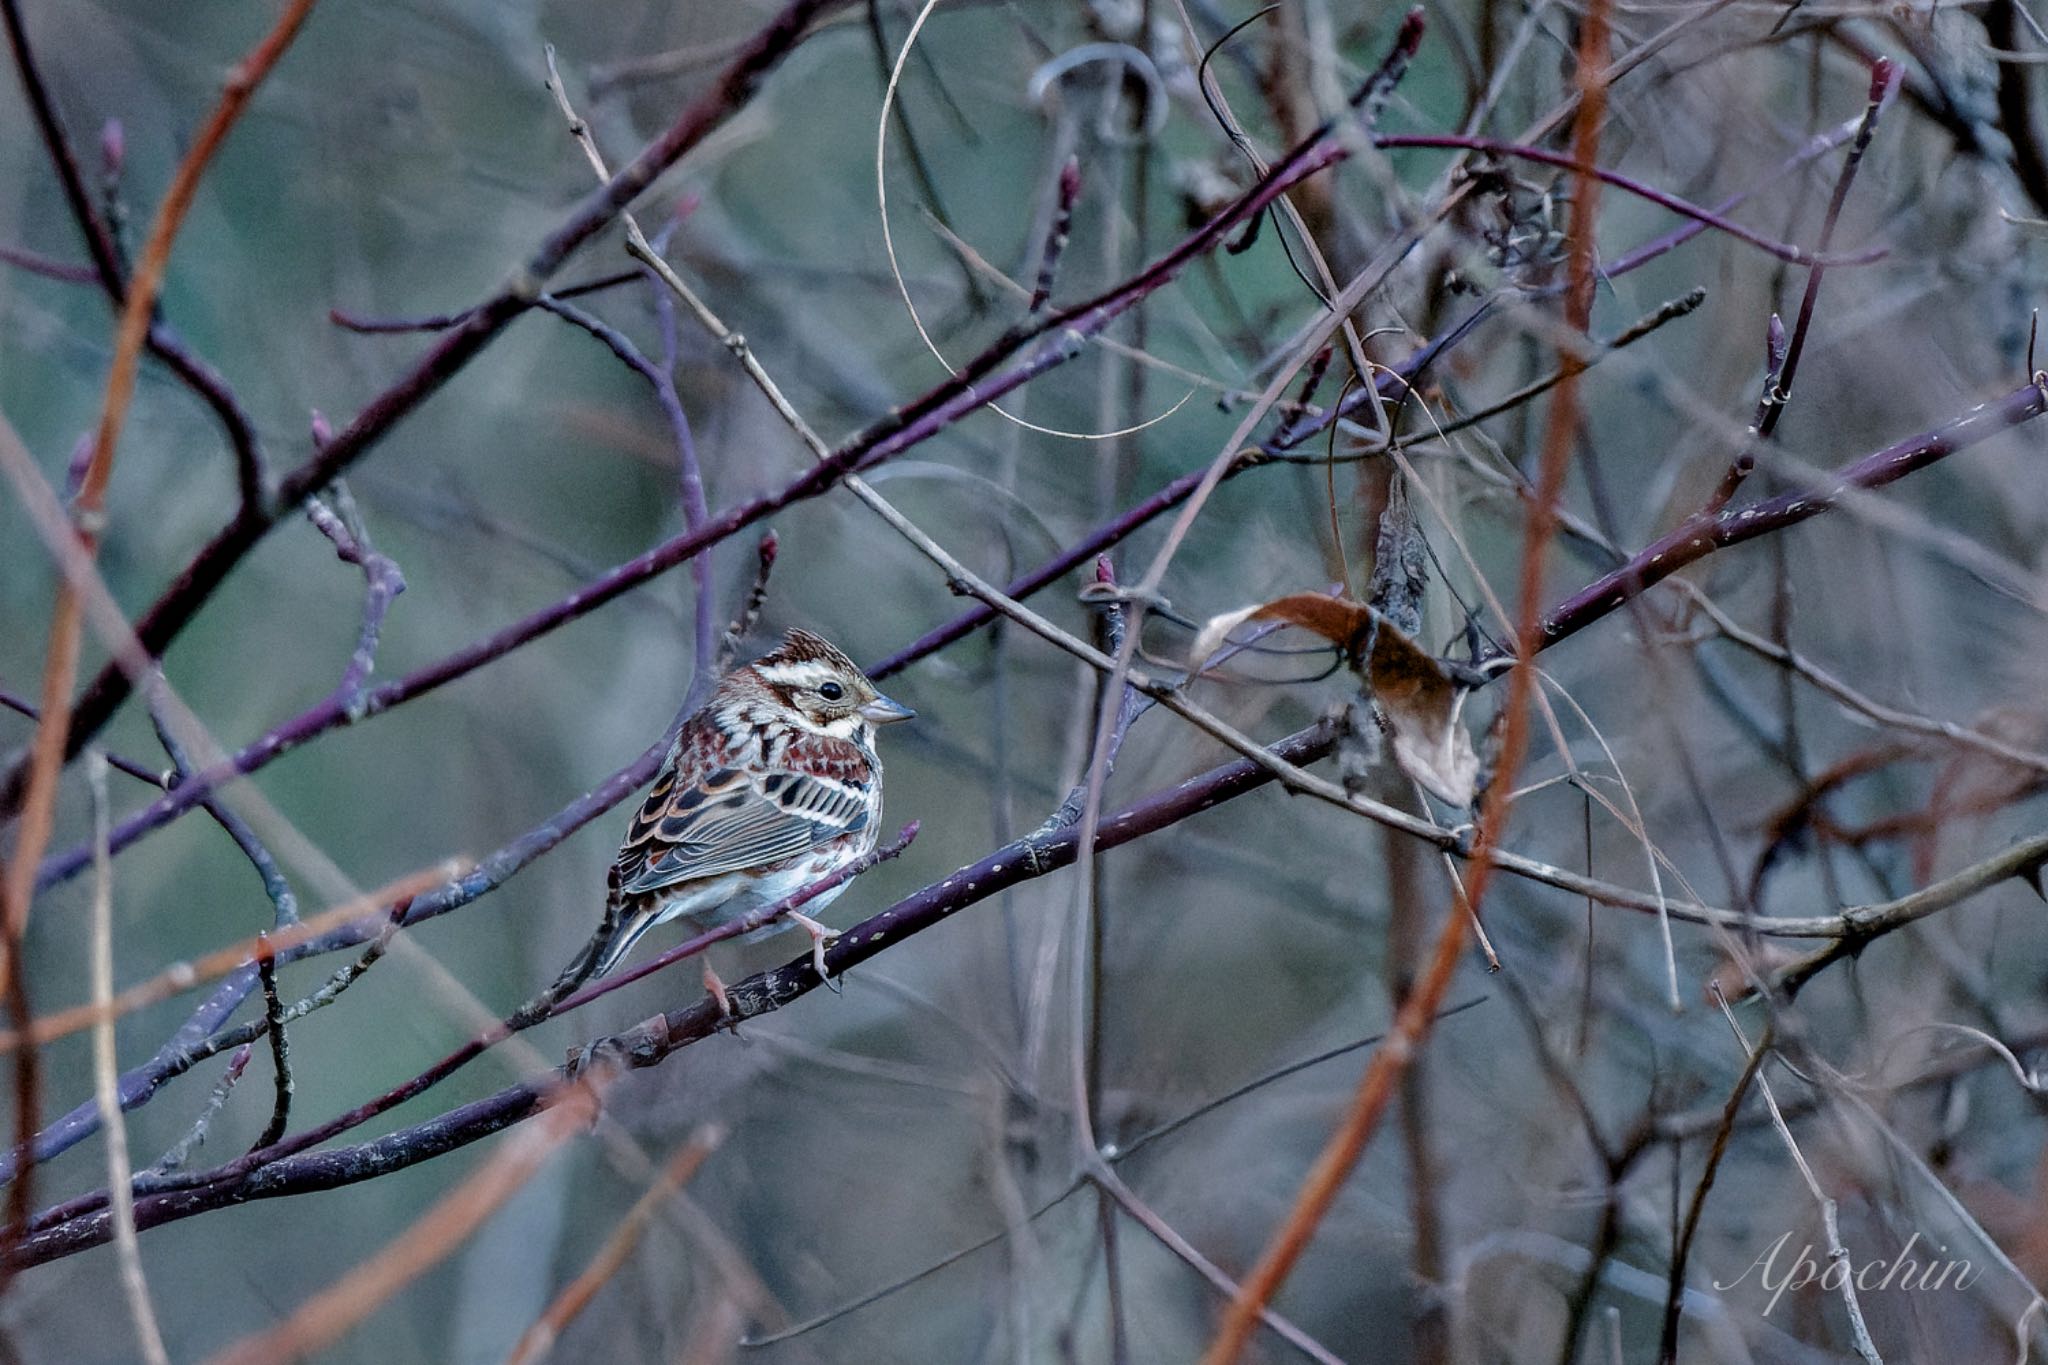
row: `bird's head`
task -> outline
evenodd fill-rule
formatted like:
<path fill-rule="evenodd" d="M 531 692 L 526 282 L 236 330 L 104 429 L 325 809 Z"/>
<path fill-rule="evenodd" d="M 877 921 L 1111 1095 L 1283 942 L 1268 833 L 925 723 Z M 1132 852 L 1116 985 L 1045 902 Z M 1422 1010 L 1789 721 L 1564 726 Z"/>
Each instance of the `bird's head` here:
<path fill-rule="evenodd" d="M 846 655 L 821 637 L 801 629 L 792 629 L 776 649 L 754 661 L 747 670 L 807 728 L 842 739 L 859 739 L 868 724 L 887 724 L 912 718 L 915 712 L 884 695 Z"/>

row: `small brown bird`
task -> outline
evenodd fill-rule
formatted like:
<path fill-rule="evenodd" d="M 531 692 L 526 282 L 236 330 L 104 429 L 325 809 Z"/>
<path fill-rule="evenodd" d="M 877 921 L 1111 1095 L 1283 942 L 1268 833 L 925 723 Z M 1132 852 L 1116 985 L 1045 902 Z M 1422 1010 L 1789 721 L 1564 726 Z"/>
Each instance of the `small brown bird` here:
<path fill-rule="evenodd" d="M 709 701 L 685 721 L 611 868 L 606 922 L 611 935 L 596 951 L 595 976 L 610 973 L 649 928 L 680 916 L 711 927 L 774 903 L 872 851 L 876 843 L 882 802 L 882 766 L 875 752 L 873 726 L 910 719 L 915 713 L 882 694 L 845 654 L 815 634 L 793 629 L 774 651 L 726 675 Z M 799 923 L 820 945 L 830 932 L 807 915 L 793 912 L 758 932 Z M 731 1013 L 726 990 L 706 959 L 703 980 L 724 1013 Z M 845 890 L 844 882 L 808 903 L 819 910 Z"/>

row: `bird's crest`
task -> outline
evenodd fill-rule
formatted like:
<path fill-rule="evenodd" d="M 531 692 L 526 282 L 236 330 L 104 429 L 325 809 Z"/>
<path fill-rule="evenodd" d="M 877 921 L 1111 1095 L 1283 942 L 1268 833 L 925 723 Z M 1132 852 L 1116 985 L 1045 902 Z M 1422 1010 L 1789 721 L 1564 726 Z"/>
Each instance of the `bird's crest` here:
<path fill-rule="evenodd" d="M 776 649 L 754 661 L 757 665 L 783 665 L 807 663 L 823 663 L 845 671 L 850 675 L 859 676 L 860 670 L 844 653 L 818 635 L 802 629 L 790 629 Z"/>

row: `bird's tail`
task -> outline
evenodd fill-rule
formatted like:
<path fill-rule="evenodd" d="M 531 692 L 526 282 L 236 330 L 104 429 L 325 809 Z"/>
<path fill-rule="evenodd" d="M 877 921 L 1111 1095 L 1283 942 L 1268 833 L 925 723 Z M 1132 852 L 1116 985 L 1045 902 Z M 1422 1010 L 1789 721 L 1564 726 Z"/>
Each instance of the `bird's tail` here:
<path fill-rule="evenodd" d="M 651 905 L 643 905 L 623 913 L 615 905 L 608 908 L 605 927 L 609 930 L 608 936 L 602 932 L 594 939 L 588 951 L 593 955 L 594 965 L 590 972 L 591 977 L 600 978 L 610 974 L 657 920 L 657 909 Z"/>
<path fill-rule="evenodd" d="M 596 931 L 542 994 L 527 1002 L 506 1021 L 516 1030 L 544 1019 L 562 1001 L 587 982 L 610 973 L 660 917 L 658 905 L 645 901 L 628 908 L 619 892 L 615 872 L 602 919 Z"/>
<path fill-rule="evenodd" d="M 609 971 L 618 961 L 622 911 L 621 901 L 614 887 L 608 896 L 604 913 L 597 930 L 562 970 L 552 984 L 538 996 L 522 1005 L 507 1021 L 514 1028 L 523 1028 L 548 1016 L 559 1003 L 588 981 Z"/>

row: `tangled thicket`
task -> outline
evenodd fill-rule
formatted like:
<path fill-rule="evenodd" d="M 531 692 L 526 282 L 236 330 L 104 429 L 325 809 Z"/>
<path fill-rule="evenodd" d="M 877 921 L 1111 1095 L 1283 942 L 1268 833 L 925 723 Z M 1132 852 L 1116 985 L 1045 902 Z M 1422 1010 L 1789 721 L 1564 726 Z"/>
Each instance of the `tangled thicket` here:
<path fill-rule="evenodd" d="M 614 6 L 592 14 L 424 4 L 222 17 L 1 3 L 15 74 L 0 127 L 0 549 L 4 1060 L 14 1076 L 0 1324 L 19 1359 L 541 1358 L 758 1359 L 1986 1359 L 2043 1346 L 2040 1049 L 2044 591 L 2032 286 L 2048 198 L 2035 88 L 2048 39 L 2024 6 L 1441 4 L 1402 14 L 1286 4 Z M 638 971 L 561 998 L 537 993 L 592 929 L 622 813 L 721 666 L 794 623 L 831 635 L 922 714 L 885 754 L 894 841 L 835 906 L 828 984 L 785 938 L 741 949 L 737 1040 L 678 962 L 751 925 L 677 943 Z"/>

